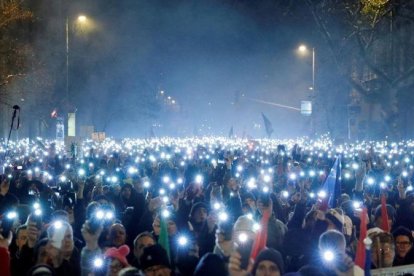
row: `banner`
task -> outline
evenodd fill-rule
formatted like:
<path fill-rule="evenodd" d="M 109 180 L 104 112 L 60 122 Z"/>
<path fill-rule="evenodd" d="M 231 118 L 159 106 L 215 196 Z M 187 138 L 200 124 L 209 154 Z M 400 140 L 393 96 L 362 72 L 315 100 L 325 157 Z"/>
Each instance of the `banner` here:
<path fill-rule="evenodd" d="M 401 266 L 386 268 L 377 269 L 371 270 L 371 276 L 401 276 L 408 273 L 414 273 L 414 265 L 408 265 L 404 266 Z"/>

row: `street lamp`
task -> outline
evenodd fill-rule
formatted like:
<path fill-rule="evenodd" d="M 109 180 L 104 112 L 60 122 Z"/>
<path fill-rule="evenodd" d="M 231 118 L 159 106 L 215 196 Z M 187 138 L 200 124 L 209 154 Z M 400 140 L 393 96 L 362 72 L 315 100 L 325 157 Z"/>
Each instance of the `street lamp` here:
<path fill-rule="evenodd" d="M 309 89 L 314 90 L 315 90 L 315 48 L 312 48 L 312 87 Z M 308 53 L 308 49 L 306 45 L 303 44 L 298 47 L 298 49 L 299 53 L 306 54 Z"/>
<path fill-rule="evenodd" d="M 69 17 L 66 17 L 66 96 L 69 102 L 69 56 L 70 52 L 69 41 Z M 82 25 L 87 23 L 88 19 L 85 15 L 79 15 L 76 20 L 79 24 L 83 24 Z"/>
<path fill-rule="evenodd" d="M 316 92 L 315 83 L 315 49 L 316 48 L 312 47 L 312 87 L 310 87 L 310 91 L 311 89 L 314 93 Z M 298 52 L 305 55 L 306 53 L 307 55 L 309 51 L 306 45 L 303 44 L 298 47 Z M 313 135 L 314 131 L 314 118 L 313 111 L 312 114 L 310 116 L 310 121 L 311 135 Z M 314 99 L 315 94 L 311 95 L 308 96 L 311 100 L 311 102 L 313 97 Z"/>

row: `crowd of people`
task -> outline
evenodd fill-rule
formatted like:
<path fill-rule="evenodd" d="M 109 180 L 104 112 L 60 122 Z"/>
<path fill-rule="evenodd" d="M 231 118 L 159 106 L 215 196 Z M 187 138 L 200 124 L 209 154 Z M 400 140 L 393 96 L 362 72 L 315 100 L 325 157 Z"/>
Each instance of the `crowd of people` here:
<path fill-rule="evenodd" d="M 172 138 L 106 140 L 99 142 L 88 140 L 67 147 L 56 141 L 38 139 L 3 142 L 0 147 L 0 158 L 3 171 L 0 181 L 0 275 L 217 275 L 362 275 L 358 269 L 358 246 L 364 236 L 365 270 L 414 264 L 413 236 L 414 224 L 414 193 L 412 185 L 414 170 L 414 141 L 375 141 L 337 144 L 326 135 L 316 139 L 277 140 L 273 139 L 254 140 L 211 137 L 178 139 Z"/>

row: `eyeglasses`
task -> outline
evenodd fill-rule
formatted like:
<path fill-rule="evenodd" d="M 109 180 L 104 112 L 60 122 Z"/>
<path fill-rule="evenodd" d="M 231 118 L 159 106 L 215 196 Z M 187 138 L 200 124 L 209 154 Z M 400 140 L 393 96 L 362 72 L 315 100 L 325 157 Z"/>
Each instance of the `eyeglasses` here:
<path fill-rule="evenodd" d="M 381 247 L 383 248 L 379 248 L 379 251 L 382 253 L 380 254 L 385 254 L 390 253 L 392 249 L 389 247 Z"/>
<path fill-rule="evenodd" d="M 400 242 L 396 242 L 396 245 L 399 246 L 407 246 L 411 245 L 411 242 L 407 241 L 404 241 Z"/>

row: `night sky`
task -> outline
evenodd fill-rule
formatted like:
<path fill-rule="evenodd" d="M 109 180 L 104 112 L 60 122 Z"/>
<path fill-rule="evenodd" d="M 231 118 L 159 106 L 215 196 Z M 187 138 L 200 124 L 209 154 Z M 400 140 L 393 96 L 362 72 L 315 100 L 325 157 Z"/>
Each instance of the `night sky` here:
<path fill-rule="evenodd" d="M 296 50 L 301 42 L 317 49 L 316 62 L 317 83 L 323 81 L 321 71 L 331 71 L 327 66 L 321 68 L 329 57 L 317 50 L 325 47 L 305 4 L 277 5 L 272 1 L 164 1 L 154 0 L 148 1 L 126 0 L 120 1 L 96 0 L 92 1 L 71 1 L 61 6 L 57 2 L 53 8 L 43 6 L 38 15 L 45 27 L 43 33 L 55 34 L 55 40 L 64 42 L 65 12 L 70 16 L 70 88 L 71 100 L 78 113 L 78 123 L 95 125 L 96 130 L 104 130 L 113 136 L 142 136 L 147 135 L 152 124 L 161 125 L 153 130 L 159 135 L 191 135 L 197 130 L 198 134 L 216 134 L 227 135 L 232 125 L 236 135 L 248 134 L 262 138 L 265 133 L 260 113 L 264 112 L 272 122 L 276 137 L 296 136 L 308 133 L 309 118 L 301 116 L 299 112 L 253 102 L 248 99 L 257 99 L 300 108 L 300 101 L 308 98 L 311 81 L 311 55 L 299 56 Z M 173 111 L 154 97 L 162 90 L 174 99 L 179 108 Z M 79 13 L 86 15 L 93 28 L 80 28 L 74 22 Z M 50 56 L 50 63 L 59 63 L 54 56 Z M 38 44 L 48 46 L 42 39 Z"/>

